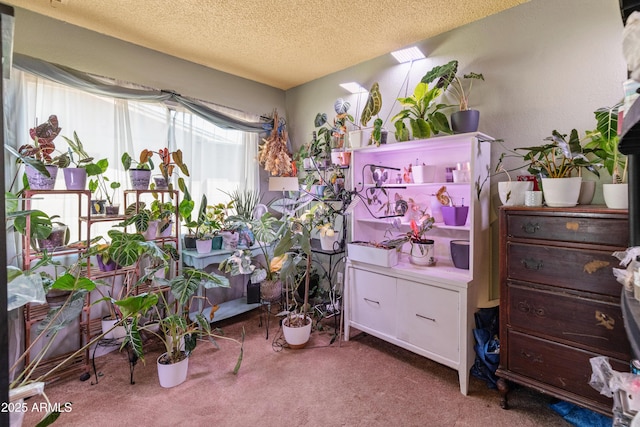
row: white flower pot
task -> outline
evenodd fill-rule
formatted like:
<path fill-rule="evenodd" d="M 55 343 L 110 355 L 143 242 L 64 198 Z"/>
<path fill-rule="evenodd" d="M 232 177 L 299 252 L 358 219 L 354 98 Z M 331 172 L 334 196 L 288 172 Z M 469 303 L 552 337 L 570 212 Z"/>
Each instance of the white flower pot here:
<path fill-rule="evenodd" d="M 103 333 L 109 331 L 111 331 L 105 334 L 104 338 L 109 339 L 120 339 L 124 338 L 126 334 L 126 330 L 124 326 L 117 326 L 115 329 L 111 330 L 118 320 L 114 320 L 109 318 L 109 316 L 107 316 L 101 320 L 102 328 Z"/>
<path fill-rule="evenodd" d="M 591 204 L 595 193 L 595 189 L 596 183 L 595 181 L 582 181 L 581 185 L 580 196 L 579 194 L 578 204 L 585 205 Z"/>
<path fill-rule="evenodd" d="M 211 252 L 212 248 L 212 244 L 211 239 L 200 239 L 196 240 L 196 247 L 197 253 L 201 254 L 205 254 Z"/>
<path fill-rule="evenodd" d="M 582 178 L 580 177 L 570 177 L 566 178 L 542 178 L 542 187 L 545 203 L 550 207 L 572 207 L 577 205 L 580 193 Z"/>
<path fill-rule="evenodd" d="M 322 235 L 320 237 L 320 241 L 322 250 L 329 251 L 334 251 L 338 249 L 336 244 L 335 243 L 339 241 L 340 234 L 334 231 L 332 235 L 326 235 L 328 234 Z"/>
<path fill-rule="evenodd" d="M 525 205 L 525 197 L 526 191 L 529 191 L 533 189 L 533 181 L 507 181 L 498 183 L 498 190 L 500 199 L 503 205 L 508 206 L 520 206 Z"/>
<path fill-rule="evenodd" d="M 299 327 L 292 327 L 288 326 L 289 319 L 285 318 L 282 324 L 283 332 L 286 341 L 290 348 L 296 349 L 303 348 L 308 341 L 310 336 L 312 323 L 311 319 L 308 317 L 306 317 L 307 322 L 305 326 Z M 291 316 L 299 319 L 303 316 L 300 314 L 296 314 Z"/>
<path fill-rule="evenodd" d="M 611 209 L 628 209 L 628 186 L 627 182 L 622 184 L 603 184 L 603 194 L 606 206 Z"/>
<path fill-rule="evenodd" d="M 184 382 L 187 377 L 189 357 L 186 357 L 178 363 L 170 364 L 164 364 L 160 363 L 160 359 L 164 357 L 167 354 L 165 353 L 158 357 L 157 365 L 159 382 L 162 387 L 167 388 L 174 387 Z"/>
<path fill-rule="evenodd" d="M 412 167 L 412 174 L 414 183 L 430 183 L 434 181 L 435 174 L 436 170 L 436 166 L 432 165 L 416 165 Z"/>

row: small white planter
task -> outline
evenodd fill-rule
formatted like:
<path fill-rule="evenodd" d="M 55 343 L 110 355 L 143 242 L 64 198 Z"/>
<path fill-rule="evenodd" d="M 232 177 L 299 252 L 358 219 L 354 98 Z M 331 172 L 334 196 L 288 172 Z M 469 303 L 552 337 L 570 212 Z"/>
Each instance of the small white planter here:
<path fill-rule="evenodd" d="M 418 184 L 421 183 L 432 183 L 434 180 L 436 170 L 436 166 L 432 165 L 416 165 L 412 167 L 412 175 L 414 183 Z"/>
<path fill-rule="evenodd" d="M 603 194 L 606 206 L 611 209 L 628 209 L 628 186 L 627 182 L 622 184 L 603 184 Z"/>
<path fill-rule="evenodd" d="M 103 333 L 109 331 L 111 331 L 105 334 L 104 338 L 109 339 L 120 339 L 124 338 L 126 334 L 126 330 L 124 326 L 118 326 L 112 330 L 113 326 L 118 322 L 118 320 L 114 320 L 107 318 L 110 316 L 106 316 L 108 317 L 102 319 L 101 323 L 102 325 L 102 329 Z"/>
<path fill-rule="evenodd" d="M 157 365 L 159 382 L 162 387 L 167 388 L 174 387 L 184 382 L 187 377 L 189 357 L 186 357 L 178 363 L 170 364 L 164 364 L 160 363 L 160 359 L 164 357 L 167 353 L 164 353 L 158 357 Z"/>
<path fill-rule="evenodd" d="M 570 177 L 566 178 L 542 178 L 542 187 L 545 203 L 550 207 L 572 207 L 577 205 L 580 193 L 582 178 L 580 177 Z"/>
<path fill-rule="evenodd" d="M 338 242 L 339 238 L 340 238 L 340 234 L 334 231 L 333 235 L 330 236 L 325 234 L 320 236 L 320 241 L 322 250 L 329 251 L 334 251 L 338 249 L 336 242 Z"/>
<path fill-rule="evenodd" d="M 296 349 L 303 348 L 309 340 L 310 335 L 311 331 L 312 322 L 310 318 L 306 317 L 307 322 L 305 326 L 299 327 L 292 327 L 288 326 L 289 319 L 285 318 L 282 324 L 283 332 L 286 341 L 290 348 Z M 299 319 L 302 317 L 301 313 L 291 316 Z"/>
<path fill-rule="evenodd" d="M 498 190 L 500 199 L 503 205 L 508 206 L 520 206 L 525 205 L 525 197 L 526 191 L 529 191 L 533 189 L 533 181 L 507 181 L 498 183 Z"/>
<path fill-rule="evenodd" d="M 394 248 L 388 249 L 365 245 L 364 242 L 354 242 L 348 244 L 348 256 L 350 260 L 386 267 L 394 267 L 398 262 L 398 251 Z"/>
<path fill-rule="evenodd" d="M 212 243 L 211 239 L 200 239 L 196 240 L 196 247 L 197 253 L 201 254 L 205 254 L 211 252 L 212 248 Z"/>

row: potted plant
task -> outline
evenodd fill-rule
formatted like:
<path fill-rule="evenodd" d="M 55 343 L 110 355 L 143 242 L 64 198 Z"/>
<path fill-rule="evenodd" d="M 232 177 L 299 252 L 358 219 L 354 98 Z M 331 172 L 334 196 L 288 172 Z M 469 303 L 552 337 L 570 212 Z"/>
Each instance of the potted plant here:
<path fill-rule="evenodd" d="M 417 265 L 428 266 L 435 265 L 435 259 L 434 240 L 426 238 L 425 234 L 432 229 L 435 219 L 423 211 L 419 220 L 411 219 L 410 224 L 410 230 L 407 232 L 389 239 L 386 243 L 389 246 L 400 248 L 406 243 L 410 243 L 410 249 L 409 258 L 411 263 Z"/>
<path fill-rule="evenodd" d="M 23 271 L 15 267 L 7 266 L 7 286 L 9 309 L 13 310 L 27 303 L 43 303 L 45 294 L 53 290 L 68 294 L 61 304 L 50 308 L 44 319 L 39 323 L 35 337 L 27 346 L 10 368 L 10 374 L 13 379 L 9 385 L 10 400 L 14 402 L 39 394 L 46 396 L 44 390 L 46 382 L 56 375 L 58 371 L 105 337 L 106 333 L 99 334 L 67 357 L 52 364 L 46 372 L 42 373 L 41 364 L 51 349 L 57 335 L 78 318 L 84 307 L 86 293 L 96 290 L 96 283 L 80 274 L 81 270 L 80 266 L 87 259 L 82 256 L 73 264 L 64 268 L 65 272 L 54 280 L 45 280 L 41 268 L 55 263 L 46 253 L 32 268 Z M 128 322 L 147 311 L 152 306 L 157 303 L 157 295 L 143 294 L 132 296 L 116 302 L 125 315 L 117 326 Z M 61 416 L 61 410 L 52 408 L 47 411 L 39 425 L 48 426 Z M 25 366 L 20 369 L 27 359 L 27 355 L 32 354 L 39 346 L 41 347 Z"/>
<path fill-rule="evenodd" d="M 381 110 L 382 104 L 382 97 L 379 88 L 379 82 L 374 82 L 369 90 L 367 100 L 362 110 L 359 122 L 358 129 L 349 133 L 350 144 L 352 148 L 356 148 L 362 145 L 363 137 L 363 132 L 362 128 L 366 128 L 370 120 L 375 116 L 374 124 L 371 135 L 368 141 L 368 144 L 374 144 L 379 146 L 382 142 L 382 129 L 383 121 L 377 116 Z M 357 119 L 354 123 L 358 123 Z"/>
<path fill-rule="evenodd" d="M 282 285 L 279 273 L 285 257 L 272 255 L 273 245 L 279 241 L 284 231 L 284 224 L 269 213 L 265 213 L 260 218 L 254 219 L 250 223 L 262 254 L 261 260 L 252 256 L 252 252 L 248 249 L 235 251 L 219 264 L 219 270 L 234 276 L 241 274 L 250 274 L 251 283 L 260 283 L 260 293 L 262 301 L 271 302 L 279 300 L 282 292 Z"/>
<path fill-rule="evenodd" d="M 63 137 L 69 146 L 67 153 L 64 154 L 60 157 L 65 159 L 64 163 L 59 164 L 59 167 L 64 168 L 64 177 L 67 190 L 85 190 L 86 184 L 87 176 L 91 176 L 96 175 L 102 171 L 93 163 L 93 158 L 84 149 L 83 145 L 76 132 L 74 131 L 72 140 L 63 135 Z M 68 167 L 73 163 L 74 167 Z M 77 160 L 73 157 L 77 155 Z"/>
<path fill-rule="evenodd" d="M 150 203 L 150 210 L 151 214 L 150 219 L 152 221 L 157 221 L 157 235 L 161 237 L 166 237 L 171 235 L 173 221 L 171 220 L 174 213 L 174 205 L 170 202 L 163 202 L 156 198 Z"/>
<path fill-rule="evenodd" d="M 397 141 L 407 141 L 411 137 L 414 139 L 422 139 L 432 137 L 430 136 L 441 133 L 452 134 L 446 115 L 440 111 L 448 105 L 436 103 L 436 99 L 442 94 L 443 89 L 434 85 L 431 89 L 427 83 L 419 82 L 416 86 L 411 96 L 398 98 L 398 101 L 404 108 L 392 118 L 395 129 L 395 136 Z M 409 119 L 409 127 L 408 129 L 404 120 Z"/>
<path fill-rule="evenodd" d="M 456 100 L 460 110 L 451 114 L 451 126 L 454 133 L 459 133 L 474 132 L 478 130 L 479 114 L 479 110 L 469 109 L 469 100 L 474 80 L 484 80 L 484 75 L 472 72 L 465 74 L 461 77 L 457 75 L 458 67 L 458 60 L 453 60 L 444 65 L 435 67 L 421 78 L 421 82 L 429 84 L 438 78 L 436 86 L 450 93 Z M 463 80 L 470 82 L 465 90 Z"/>
<path fill-rule="evenodd" d="M 134 160 L 131 155 L 125 152 L 121 157 L 121 161 L 125 171 L 129 171 L 130 178 L 132 183 L 132 190 L 146 190 L 148 189 L 151 176 L 151 172 L 154 168 L 154 164 L 152 158 L 154 152 L 144 148 L 139 155 L 139 160 Z M 136 168 L 131 166 L 135 164 Z"/>
<path fill-rule="evenodd" d="M 16 150 L 12 147 L 5 145 L 6 149 L 18 158 L 19 162 L 25 163 L 25 172 L 30 188 L 34 190 L 52 190 L 55 186 L 55 181 L 58 171 L 58 162 L 63 162 L 66 160 L 59 157 L 51 157 L 55 151 L 55 145 L 53 141 L 62 129 L 58 125 L 57 116 L 51 115 L 47 122 L 41 124 L 29 130 L 30 135 L 33 140 L 33 144 L 25 144 L 21 146 Z"/>
<path fill-rule="evenodd" d="M 223 336 L 217 331 L 211 328 L 210 322 L 214 319 L 215 308 L 211 308 L 211 317 L 205 318 L 202 311 L 190 314 L 189 310 L 194 299 L 207 299 L 194 295 L 200 285 L 207 289 L 217 287 L 229 287 L 228 279 L 222 276 L 211 274 L 192 268 L 185 268 L 181 274 L 168 282 L 172 295 L 175 299 L 175 303 L 170 302 L 163 293 L 159 293 L 162 302 L 163 314 L 159 306 L 153 307 L 160 321 L 160 330 L 156 332 L 152 329 L 145 327 L 139 328 L 153 334 L 159 338 L 163 344 L 165 352 L 158 359 L 157 363 L 160 385 L 167 388 L 178 385 L 186 380 L 188 365 L 188 360 L 196 346 L 198 340 L 206 339 L 216 345 L 215 339 L 226 339 L 237 343 L 241 346 L 239 356 L 233 371 L 235 375 L 240 368 L 243 355 L 243 345 L 244 337 L 240 340 Z M 141 342 L 131 341 L 136 353 L 142 355 L 143 351 Z"/>
<path fill-rule="evenodd" d="M 187 165 L 183 163 L 182 155 L 182 151 L 179 149 L 175 151 L 171 152 L 166 147 L 156 152 L 160 158 L 159 168 L 161 175 L 160 177 L 154 177 L 155 184 L 151 188 L 173 191 L 173 184 L 171 179 L 176 166 L 180 169 L 185 176 L 189 176 L 189 171 Z"/>
<path fill-rule="evenodd" d="M 611 182 L 603 184 L 603 194 L 606 204 L 609 208 L 624 209 L 628 208 L 627 157 L 620 153 L 618 149 L 619 139 L 617 131 L 619 110 L 622 104 L 619 103 L 611 107 L 605 107 L 597 109 L 594 113 L 597 122 L 596 129 L 586 132 L 586 137 L 588 141 L 585 147 L 591 149 L 596 160 L 600 161 L 611 177 Z"/>
<path fill-rule="evenodd" d="M 22 241 L 30 246 L 38 251 L 55 251 L 63 248 L 69 243 L 70 237 L 68 226 L 60 221 L 56 221 L 58 215 L 51 216 L 40 210 L 33 210 L 28 213 L 30 221 L 30 235 L 26 237 L 26 231 L 27 215 L 22 215 L 15 218 L 14 223 L 15 229 L 27 239 Z"/>
<path fill-rule="evenodd" d="M 285 281 L 292 292 L 286 292 L 287 298 L 287 308 L 284 312 L 285 317 L 282 323 L 284 337 L 291 348 L 303 348 L 309 340 L 312 327 L 312 319 L 309 315 L 309 297 L 312 261 L 311 242 L 311 232 L 316 225 L 313 214 L 308 211 L 298 217 L 288 217 L 282 237 L 278 242 L 274 250 L 274 257 L 285 256 L 280 273 L 281 280 Z M 300 285 L 304 286 L 303 300 L 299 304 L 295 296 Z M 299 271 L 299 266 L 303 266 L 303 275 Z"/>
<path fill-rule="evenodd" d="M 334 104 L 334 108 L 336 115 L 331 126 L 328 121 L 328 117 L 326 113 L 318 113 L 313 123 L 317 129 L 312 144 L 323 148 L 325 153 L 328 147 L 331 151 L 331 163 L 339 165 L 343 163 L 342 156 L 344 150 L 345 136 L 347 132 L 347 122 L 354 123 L 354 118 L 348 112 L 351 104 L 339 97 Z"/>
<path fill-rule="evenodd" d="M 340 249 L 344 243 L 340 241 L 340 233 L 335 230 L 335 220 L 338 212 L 329 204 L 323 202 L 319 202 L 310 209 L 309 214 L 313 215 L 316 226 L 319 236 L 322 250 L 329 251 L 336 251 Z"/>
<path fill-rule="evenodd" d="M 523 151 L 522 158 L 528 165 L 528 170 L 532 175 L 541 177 L 543 194 L 547 205 L 553 207 L 571 207 L 577 204 L 580 192 L 582 176 L 574 176 L 582 168 L 587 168 L 591 170 L 595 170 L 594 162 L 588 159 L 578 137 L 577 130 L 573 129 L 567 141 L 567 134 L 560 134 L 557 130 L 552 130 L 552 135 L 544 139 L 547 143 L 539 146 L 521 147 L 514 150 Z"/>
<path fill-rule="evenodd" d="M 119 204 L 115 203 L 116 199 L 117 191 L 122 185 L 118 182 L 114 181 L 110 183 L 110 179 L 105 175 L 109 165 L 108 159 L 101 159 L 91 166 L 88 170 L 88 174 L 96 177 L 89 180 L 89 189 L 92 194 L 96 194 L 96 199 L 92 199 L 92 213 L 97 214 L 118 215 L 119 211 Z"/>

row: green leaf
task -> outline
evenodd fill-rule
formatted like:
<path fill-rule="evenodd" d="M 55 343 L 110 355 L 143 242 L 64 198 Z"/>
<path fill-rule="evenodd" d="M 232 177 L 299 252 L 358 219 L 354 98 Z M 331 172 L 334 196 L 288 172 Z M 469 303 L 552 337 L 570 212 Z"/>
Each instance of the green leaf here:
<path fill-rule="evenodd" d="M 448 63 L 443 65 L 434 67 L 434 68 L 425 74 L 421 80 L 421 82 L 426 83 L 432 83 L 435 79 L 439 79 L 437 83 L 436 82 L 436 87 L 446 90 L 449 85 L 453 80 L 457 72 L 458 66 L 458 60 L 453 60 Z"/>

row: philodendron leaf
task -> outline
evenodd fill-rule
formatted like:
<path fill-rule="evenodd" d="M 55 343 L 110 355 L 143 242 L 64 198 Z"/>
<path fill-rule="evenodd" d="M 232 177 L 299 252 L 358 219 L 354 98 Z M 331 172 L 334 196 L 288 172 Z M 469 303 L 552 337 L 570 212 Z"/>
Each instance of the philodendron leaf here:
<path fill-rule="evenodd" d="M 319 127 L 327 123 L 328 118 L 326 113 L 318 113 L 315 118 L 314 123 L 315 127 Z"/>
<path fill-rule="evenodd" d="M 381 94 L 379 90 L 379 85 L 376 81 L 372 86 L 369 92 L 369 95 L 362 113 L 360 125 L 366 126 L 372 117 L 378 114 L 381 108 L 382 104 L 382 99 Z"/>
<path fill-rule="evenodd" d="M 350 104 L 349 102 L 341 98 L 339 98 L 335 101 L 334 105 L 334 109 L 336 113 L 336 114 L 340 115 L 341 114 L 346 114 L 351 105 Z"/>

